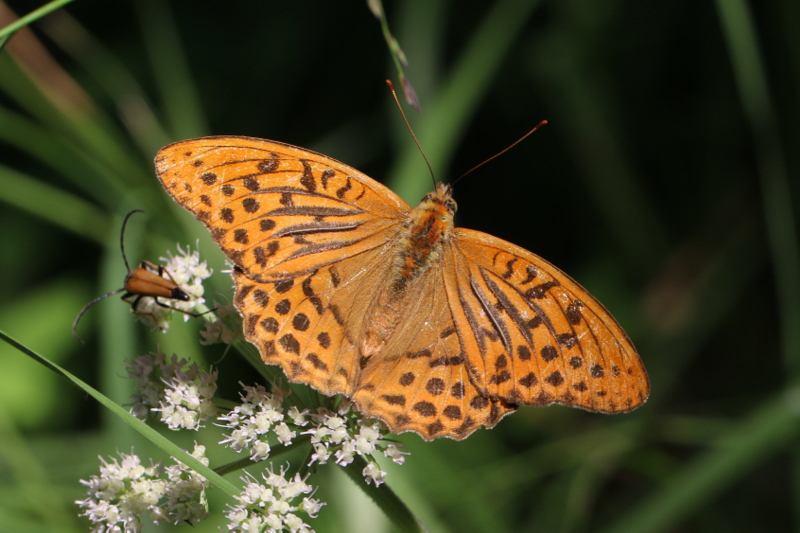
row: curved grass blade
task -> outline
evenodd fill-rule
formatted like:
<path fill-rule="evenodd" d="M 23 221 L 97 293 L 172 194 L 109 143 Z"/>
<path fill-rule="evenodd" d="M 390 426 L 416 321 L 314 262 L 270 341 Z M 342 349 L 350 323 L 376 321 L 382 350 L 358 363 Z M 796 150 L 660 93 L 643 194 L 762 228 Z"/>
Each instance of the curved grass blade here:
<path fill-rule="evenodd" d="M 142 435 L 175 459 L 185 464 L 207 479 L 215 486 L 231 496 L 236 496 L 239 492 L 235 485 L 226 480 L 175 444 L 142 421 L 132 416 L 126 409 L 112 401 L 104 395 L 66 370 L 25 346 L 0 330 L 0 339 L 74 384 L 110 410 Z"/>

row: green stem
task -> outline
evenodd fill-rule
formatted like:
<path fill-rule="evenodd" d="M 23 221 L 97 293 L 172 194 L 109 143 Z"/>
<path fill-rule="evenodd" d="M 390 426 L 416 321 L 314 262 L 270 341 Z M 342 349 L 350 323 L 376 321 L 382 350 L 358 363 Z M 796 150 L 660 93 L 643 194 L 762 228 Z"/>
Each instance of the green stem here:
<path fill-rule="evenodd" d="M 53 0 L 53 1 L 18 19 L 0 30 L 0 39 L 9 36 L 18 30 L 47 15 L 65 5 L 72 2 L 74 0 Z"/>
<path fill-rule="evenodd" d="M 254 461 L 248 457 L 246 457 L 215 468 L 214 471 L 221 476 L 257 464 L 264 461 Z M 293 441 L 291 445 L 286 446 L 282 445 L 278 445 L 271 448 L 270 455 L 270 459 L 286 453 L 299 447 L 307 445 L 310 441 L 310 435 L 303 435 Z"/>
<path fill-rule="evenodd" d="M 60 366 L 37 353 L 0 330 L 0 339 L 49 369 L 93 397 L 118 417 L 177 461 L 181 462 L 206 478 L 209 482 L 229 495 L 234 496 L 238 494 L 238 489 L 232 484 L 174 443 L 140 420 L 132 416 L 127 410 L 110 399 Z"/>

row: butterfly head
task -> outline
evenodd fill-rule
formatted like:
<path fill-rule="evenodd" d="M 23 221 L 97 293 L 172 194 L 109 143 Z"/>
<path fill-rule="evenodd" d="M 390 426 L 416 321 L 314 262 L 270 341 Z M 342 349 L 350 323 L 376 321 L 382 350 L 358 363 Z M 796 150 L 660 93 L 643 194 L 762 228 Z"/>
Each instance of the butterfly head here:
<path fill-rule="evenodd" d="M 452 186 L 442 182 L 438 182 L 433 192 L 429 193 L 423 197 L 421 204 L 436 205 L 442 206 L 449 212 L 450 218 L 457 212 L 457 203 L 452 197 Z"/>

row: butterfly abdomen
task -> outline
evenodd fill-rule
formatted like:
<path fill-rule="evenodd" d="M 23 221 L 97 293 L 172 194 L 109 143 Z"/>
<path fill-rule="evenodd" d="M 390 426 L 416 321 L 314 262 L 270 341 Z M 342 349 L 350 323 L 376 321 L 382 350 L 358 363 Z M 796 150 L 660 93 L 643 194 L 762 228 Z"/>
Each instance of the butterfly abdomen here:
<path fill-rule="evenodd" d="M 403 292 L 410 282 L 417 278 L 433 263 L 440 257 L 442 247 L 452 236 L 454 225 L 455 202 L 451 198 L 450 186 L 439 183 L 434 192 L 425 196 L 420 204 L 410 213 L 407 221 L 400 233 L 398 250 L 396 258 L 396 273 L 393 284 L 394 292 Z"/>

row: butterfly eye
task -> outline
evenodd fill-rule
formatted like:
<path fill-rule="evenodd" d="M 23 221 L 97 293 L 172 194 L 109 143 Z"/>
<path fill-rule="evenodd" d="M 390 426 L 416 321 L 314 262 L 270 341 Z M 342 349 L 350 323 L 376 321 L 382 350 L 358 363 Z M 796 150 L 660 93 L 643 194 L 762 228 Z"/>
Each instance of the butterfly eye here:
<path fill-rule="evenodd" d="M 451 213 L 455 213 L 457 210 L 457 204 L 455 200 L 451 198 L 450 198 L 446 200 L 445 204 L 448 209 Z"/>

